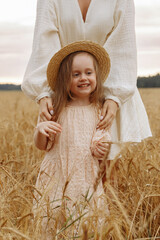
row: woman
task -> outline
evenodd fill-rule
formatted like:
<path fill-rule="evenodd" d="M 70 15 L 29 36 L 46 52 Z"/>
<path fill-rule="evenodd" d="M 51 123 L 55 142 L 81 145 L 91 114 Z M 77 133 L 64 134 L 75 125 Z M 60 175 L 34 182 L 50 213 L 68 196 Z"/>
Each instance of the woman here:
<path fill-rule="evenodd" d="M 151 133 L 146 112 L 136 85 L 137 75 L 136 51 L 135 30 L 134 16 L 135 16 L 133 0 L 38 0 L 37 9 L 37 16 L 32 53 L 22 85 L 22 90 L 31 98 L 40 103 L 40 116 L 42 121 L 50 120 L 53 111 L 51 97 L 54 94 L 47 84 L 46 75 L 46 70 L 50 57 L 61 48 L 70 43 L 81 40 L 90 40 L 98 43 L 105 48 L 109 54 L 111 61 L 111 69 L 110 74 L 107 80 L 104 84 L 105 86 L 106 100 L 103 106 L 100 122 L 98 124 L 99 129 L 111 127 L 112 141 L 118 143 L 112 146 L 110 159 L 114 158 L 119 149 L 118 144 L 123 142 L 138 142 L 147 137 L 151 136 Z"/>

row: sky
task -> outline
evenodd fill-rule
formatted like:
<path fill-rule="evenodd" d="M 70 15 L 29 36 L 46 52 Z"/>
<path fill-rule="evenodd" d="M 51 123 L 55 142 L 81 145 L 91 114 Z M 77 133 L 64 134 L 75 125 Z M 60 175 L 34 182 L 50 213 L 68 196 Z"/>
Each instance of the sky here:
<path fill-rule="evenodd" d="M 8 83 L 21 84 L 25 70 L 31 54 L 32 45 L 34 28 L 35 21 L 36 15 L 36 8 L 37 0 L 0 0 L 0 83 Z M 138 55 L 138 76 L 146 76 L 155 74 L 160 73 L 160 0 L 134 0 L 135 4 L 136 16 L 136 35 Z"/>

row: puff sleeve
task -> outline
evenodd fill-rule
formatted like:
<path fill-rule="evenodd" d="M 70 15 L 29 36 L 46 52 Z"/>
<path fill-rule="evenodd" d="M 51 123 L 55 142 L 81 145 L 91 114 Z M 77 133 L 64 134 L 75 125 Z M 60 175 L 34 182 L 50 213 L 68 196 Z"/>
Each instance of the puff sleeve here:
<path fill-rule="evenodd" d="M 38 102 L 42 98 L 46 96 L 51 97 L 53 93 L 47 83 L 46 71 L 48 63 L 50 59 L 61 47 L 58 31 L 57 22 L 57 18 L 56 11 L 53 0 L 38 0 L 37 5 L 37 13 L 35 27 L 33 44 L 32 49 L 32 53 L 27 67 L 21 87 L 25 94 L 29 96 L 32 99 Z"/>
<path fill-rule="evenodd" d="M 111 70 L 108 78 L 104 84 L 105 86 L 105 91 L 106 99 L 111 99 L 117 102 L 120 106 L 128 100 L 134 93 L 136 88 L 137 80 L 137 54 L 135 32 L 135 11 L 134 4 L 133 0 L 117 0 L 115 8 L 114 17 L 114 26 L 109 36 L 104 45 L 104 47 L 110 56 L 111 62 Z"/>

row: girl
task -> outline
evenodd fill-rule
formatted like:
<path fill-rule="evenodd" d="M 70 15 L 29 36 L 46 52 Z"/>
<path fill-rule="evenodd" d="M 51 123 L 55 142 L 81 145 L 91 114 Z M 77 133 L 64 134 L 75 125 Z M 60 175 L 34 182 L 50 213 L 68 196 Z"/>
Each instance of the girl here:
<path fill-rule="evenodd" d="M 96 130 L 99 116 L 99 112 L 104 102 L 104 94 L 103 83 L 109 74 L 110 66 L 109 56 L 103 47 L 95 43 L 86 41 L 80 41 L 68 45 L 55 54 L 49 63 L 47 72 L 48 84 L 55 91 L 54 100 L 54 113 L 52 121 L 38 122 L 35 130 L 34 137 L 35 144 L 39 149 L 48 151 L 42 163 L 36 185 L 38 192 L 43 193 L 42 198 L 37 196 L 38 205 L 43 206 L 42 239 L 52 239 L 52 231 L 55 225 L 54 219 L 58 211 L 53 210 L 62 204 L 68 215 L 75 204 L 85 200 L 86 195 L 89 199 L 96 190 L 92 198 L 96 200 L 98 207 L 101 203 L 99 198 L 103 192 L 102 180 L 96 187 L 97 181 L 97 177 L 99 169 L 99 162 L 103 161 L 107 158 L 109 151 L 111 138 L 109 132 L 104 130 Z M 46 214 L 49 217 L 45 218 Z"/>

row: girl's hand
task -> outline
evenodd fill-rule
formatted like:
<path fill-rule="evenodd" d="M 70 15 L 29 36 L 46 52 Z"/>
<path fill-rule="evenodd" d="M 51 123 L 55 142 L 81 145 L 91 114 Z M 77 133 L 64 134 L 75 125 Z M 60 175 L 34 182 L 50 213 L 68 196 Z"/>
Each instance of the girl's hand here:
<path fill-rule="evenodd" d="M 52 114 L 53 116 L 53 111 L 52 98 L 46 97 L 45 97 L 41 99 L 40 98 L 39 103 L 40 108 L 39 111 L 40 120 L 41 122 L 43 121 L 47 121 L 51 120 Z"/>
<path fill-rule="evenodd" d="M 98 142 L 96 145 L 96 146 L 94 150 L 94 156 L 100 160 L 104 158 L 109 152 L 110 148 L 110 144 L 102 142 Z"/>
<path fill-rule="evenodd" d="M 108 130 L 110 128 L 116 115 L 118 108 L 119 108 L 117 103 L 114 101 L 110 99 L 108 99 L 104 102 L 101 114 L 101 119 L 97 126 L 97 128 L 102 129 L 106 128 L 104 129 Z"/>
<path fill-rule="evenodd" d="M 46 122 L 41 122 L 37 124 L 36 128 L 38 132 L 47 137 L 49 137 L 49 134 L 55 134 L 56 136 L 57 132 L 61 132 L 62 130 L 62 129 L 61 125 L 53 121 L 44 121 Z"/>

